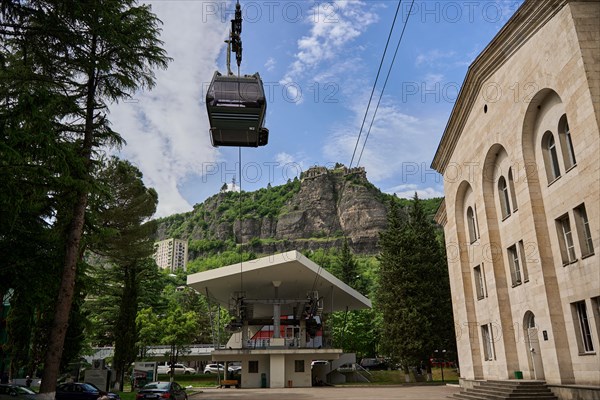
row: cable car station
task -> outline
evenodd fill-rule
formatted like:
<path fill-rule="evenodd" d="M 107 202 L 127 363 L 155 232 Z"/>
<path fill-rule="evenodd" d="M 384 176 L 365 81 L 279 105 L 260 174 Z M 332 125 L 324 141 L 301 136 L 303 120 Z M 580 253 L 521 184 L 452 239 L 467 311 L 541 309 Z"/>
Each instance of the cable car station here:
<path fill-rule="evenodd" d="M 227 327 L 232 333 L 227 345 L 217 344 L 211 356 L 213 361 L 225 362 L 236 361 L 242 363 L 241 378 L 241 387 L 248 388 L 270 387 L 275 388 L 312 386 L 314 377 L 311 371 L 311 360 L 335 360 L 344 352 L 340 349 L 331 348 L 327 330 L 327 315 L 333 312 L 371 308 L 371 301 L 298 252 L 290 251 L 246 262 L 189 275 L 187 279 L 187 285 L 208 296 L 211 306 L 215 303 L 228 309 L 233 318 Z"/>

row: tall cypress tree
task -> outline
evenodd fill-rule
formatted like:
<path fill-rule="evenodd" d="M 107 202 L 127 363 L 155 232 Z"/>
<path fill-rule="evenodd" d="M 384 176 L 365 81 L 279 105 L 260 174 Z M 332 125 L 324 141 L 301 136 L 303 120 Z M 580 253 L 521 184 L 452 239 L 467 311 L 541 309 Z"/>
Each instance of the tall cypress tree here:
<path fill-rule="evenodd" d="M 378 333 L 379 325 L 376 311 L 370 309 L 365 310 L 353 310 L 349 311 L 332 313 L 328 320 L 330 324 L 331 331 L 335 346 L 338 346 L 348 352 L 354 352 L 360 357 L 374 355 L 378 342 Z M 362 294 L 368 296 L 367 289 L 367 283 L 360 273 L 358 263 L 348 244 L 348 240 L 345 238 L 340 252 L 332 267 L 332 272 L 345 283 Z"/>
<path fill-rule="evenodd" d="M 361 290 L 359 271 L 358 268 L 358 264 L 353 254 L 350 249 L 347 238 L 345 238 L 342 247 L 341 252 L 337 258 L 337 260 L 332 269 L 334 274 L 345 283 L 351 287 L 359 291 Z"/>
<path fill-rule="evenodd" d="M 409 367 L 425 359 L 436 349 L 453 346 L 454 338 L 449 282 L 443 245 L 437 240 L 433 224 L 424 212 L 421 202 L 416 194 L 409 207 L 407 220 L 403 224 L 397 204 L 392 202 L 388 216 L 388 228 L 380 235 L 380 274 L 377 301 L 383 315 L 383 325 L 382 348 L 394 361 L 400 363 L 407 373 Z"/>

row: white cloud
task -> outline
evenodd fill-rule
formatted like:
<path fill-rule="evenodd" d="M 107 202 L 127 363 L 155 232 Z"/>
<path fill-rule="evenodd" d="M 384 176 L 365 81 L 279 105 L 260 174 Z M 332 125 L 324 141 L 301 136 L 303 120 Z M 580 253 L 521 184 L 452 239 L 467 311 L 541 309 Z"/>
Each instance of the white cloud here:
<path fill-rule="evenodd" d="M 281 165 L 289 164 L 294 162 L 294 157 L 291 155 L 285 152 L 281 152 L 277 154 L 275 158 L 277 163 L 279 163 Z"/>
<path fill-rule="evenodd" d="M 443 82 L 445 76 L 442 74 L 429 73 L 425 75 L 424 80 L 426 90 L 429 91 L 438 90 L 438 92 L 441 92 L 440 86 Z"/>
<path fill-rule="evenodd" d="M 285 152 L 281 152 L 276 155 L 275 160 L 278 164 L 278 168 L 280 168 L 284 171 L 286 176 L 291 173 L 298 174 L 307 169 L 307 165 L 310 165 L 303 154 L 297 154 L 293 155 Z"/>
<path fill-rule="evenodd" d="M 378 20 L 377 14 L 369 11 L 367 3 L 357 0 L 338 0 L 331 2 L 317 2 L 310 12 L 311 17 L 306 19 L 311 25 L 310 33 L 297 41 L 298 51 L 294 56 L 295 60 L 291 63 L 285 75 L 279 82 L 283 85 L 287 85 L 288 90 L 294 90 L 294 86 L 289 84 L 299 80 L 309 73 L 325 73 L 316 69 L 320 68 L 328 68 L 347 58 L 347 47 L 350 42 L 366 31 L 367 27 Z M 294 98 L 294 93 L 290 93 L 290 97 Z"/>
<path fill-rule="evenodd" d="M 366 168 L 369 178 L 373 181 L 380 181 L 395 176 L 403 167 L 405 163 L 420 165 L 429 161 L 433 155 L 437 144 L 445 125 L 445 121 L 432 118 L 428 119 L 419 118 L 403 113 L 399 105 L 384 96 L 373 125 L 361 158 L 361 150 L 368 131 L 373 110 L 369 111 L 352 166 L 356 166 L 360 156 L 360 165 Z M 366 103 L 367 95 L 353 97 L 355 101 L 351 106 L 351 110 L 354 116 L 352 120 L 345 124 L 339 125 L 333 129 L 324 148 L 325 157 L 335 160 L 351 160 L 364 114 L 364 107 Z"/>
<path fill-rule="evenodd" d="M 417 56 L 415 60 L 415 65 L 420 66 L 424 64 L 427 65 L 436 65 L 438 61 L 449 58 L 453 57 L 456 53 L 453 51 L 442 51 L 438 49 L 434 49 L 424 53 L 422 53 Z"/>
<path fill-rule="evenodd" d="M 161 38 L 168 53 L 174 60 L 165 71 L 156 71 L 156 86 L 152 91 L 137 93 L 133 101 L 111 106 L 111 120 L 115 129 L 128 141 L 121 154 L 140 168 L 147 186 L 154 187 L 159 195 L 158 216 L 191 210 L 191 206 L 182 196 L 179 187 L 189 176 L 202 173 L 202 164 L 215 161 L 219 153 L 210 145 L 206 112 L 202 97 L 216 67 L 216 61 L 227 33 L 228 26 L 215 15 L 203 15 L 202 2 L 171 1 L 152 3 L 152 10 L 164 22 Z M 200 15 L 205 20 L 201 23 L 197 22 Z"/>
<path fill-rule="evenodd" d="M 444 77 L 444 75 L 442 74 L 438 74 L 428 73 L 430 74 L 426 74 L 425 78 L 426 82 L 431 83 L 439 83 L 443 81 Z"/>
<path fill-rule="evenodd" d="M 269 71 L 269 72 L 274 70 L 276 63 L 275 59 L 273 57 L 269 57 L 265 63 L 264 65 L 266 70 Z"/>
<path fill-rule="evenodd" d="M 420 187 L 416 184 L 403 184 L 384 190 L 384 192 L 391 194 L 396 194 L 400 198 L 413 199 L 415 191 L 420 199 L 425 199 L 437 197 L 443 197 L 444 193 L 437 188 L 431 187 Z"/>

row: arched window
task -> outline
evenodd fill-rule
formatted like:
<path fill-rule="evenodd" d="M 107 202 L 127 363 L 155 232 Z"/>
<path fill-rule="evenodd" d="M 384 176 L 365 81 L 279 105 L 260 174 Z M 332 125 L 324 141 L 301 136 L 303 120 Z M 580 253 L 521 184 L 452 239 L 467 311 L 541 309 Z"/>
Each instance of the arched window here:
<path fill-rule="evenodd" d="M 467 210 L 467 221 L 469 232 L 470 243 L 473 243 L 479 238 L 477 226 L 476 216 L 472 207 L 469 206 Z"/>
<path fill-rule="evenodd" d="M 561 117 L 559 124 L 559 137 L 565 169 L 568 170 L 576 165 L 576 160 L 570 130 L 567 119 L 566 114 Z"/>
<path fill-rule="evenodd" d="M 502 214 L 502 219 L 506 218 L 511 215 L 511 212 L 508 189 L 505 178 L 501 176 L 498 182 L 498 189 L 501 206 Z"/>
<path fill-rule="evenodd" d="M 535 319 L 535 318 L 534 314 L 529 311 L 526 313 L 528 314 L 526 318 L 527 322 L 527 328 L 536 328 Z"/>
<path fill-rule="evenodd" d="M 515 188 L 514 185 L 514 181 L 513 177 L 512 168 L 509 168 L 508 174 L 509 188 L 510 192 L 510 196 L 512 203 L 512 211 L 515 212 L 517 211 L 518 207 L 516 196 Z"/>
<path fill-rule="evenodd" d="M 547 177 L 549 183 L 553 182 L 556 179 L 561 176 L 557 152 L 556 145 L 553 134 L 548 130 L 544 135 L 542 141 L 542 146 Z"/>

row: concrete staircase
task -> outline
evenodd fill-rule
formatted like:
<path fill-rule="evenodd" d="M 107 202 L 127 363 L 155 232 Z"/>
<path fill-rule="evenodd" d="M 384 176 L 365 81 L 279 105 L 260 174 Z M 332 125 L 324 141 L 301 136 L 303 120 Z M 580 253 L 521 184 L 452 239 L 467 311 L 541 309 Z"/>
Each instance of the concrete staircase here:
<path fill-rule="evenodd" d="M 473 388 L 464 389 L 459 393 L 455 394 L 448 398 L 466 400 L 557 400 L 557 398 L 546 385 L 544 381 L 505 380 L 506 381 L 485 381 L 477 382 Z"/>

